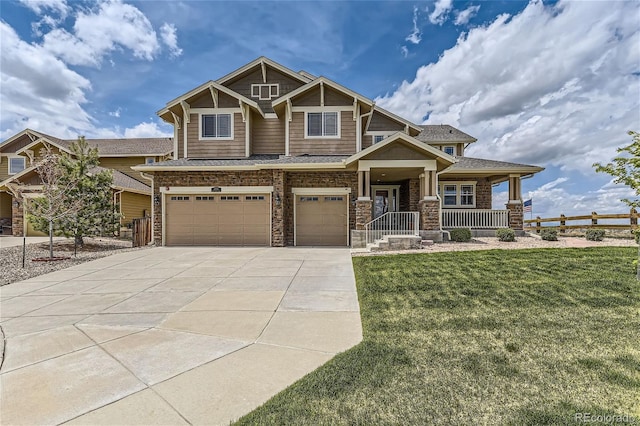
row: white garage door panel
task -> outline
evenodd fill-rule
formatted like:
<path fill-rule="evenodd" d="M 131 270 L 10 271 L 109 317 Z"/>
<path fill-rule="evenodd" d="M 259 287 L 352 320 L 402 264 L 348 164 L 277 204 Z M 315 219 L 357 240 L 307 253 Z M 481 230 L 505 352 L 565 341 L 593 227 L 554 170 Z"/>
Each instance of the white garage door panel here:
<path fill-rule="evenodd" d="M 270 210 L 269 195 L 240 195 L 226 194 L 224 195 L 175 195 L 167 196 L 166 205 L 166 233 L 167 245 L 270 245 Z"/>

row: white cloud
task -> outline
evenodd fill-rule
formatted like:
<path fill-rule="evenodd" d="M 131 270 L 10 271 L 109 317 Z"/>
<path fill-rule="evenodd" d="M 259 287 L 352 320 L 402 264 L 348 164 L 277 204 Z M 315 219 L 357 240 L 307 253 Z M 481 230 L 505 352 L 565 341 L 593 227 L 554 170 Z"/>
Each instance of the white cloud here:
<path fill-rule="evenodd" d="M 169 48 L 170 54 L 173 57 L 177 57 L 181 55 L 183 51 L 178 45 L 177 36 L 177 30 L 174 24 L 170 24 L 165 22 L 160 28 L 160 32 L 161 38 L 165 45 Z"/>
<path fill-rule="evenodd" d="M 407 47 L 403 45 L 400 49 L 402 54 L 404 58 L 407 58 L 408 56 L 408 49 Z"/>
<path fill-rule="evenodd" d="M 615 147 L 630 143 L 626 131 L 638 128 L 639 94 L 640 32 L 636 29 L 640 4 L 633 2 L 608 3 L 561 1 L 552 6 L 534 0 L 517 16 L 501 15 L 488 25 L 472 29 L 459 37 L 455 46 L 444 52 L 436 62 L 421 67 L 412 81 L 404 81 L 395 92 L 377 99 L 378 104 L 414 121 L 433 124 L 446 123 L 459 127 L 480 140 L 468 149 L 467 155 L 543 165 L 555 165 L 563 170 L 579 170 L 592 175 L 592 162 L 606 161 L 615 154 Z"/>
<path fill-rule="evenodd" d="M 437 0 L 435 4 L 435 8 L 433 12 L 429 15 L 429 19 L 432 24 L 436 24 L 441 25 L 446 21 L 449 13 L 453 7 L 453 3 L 452 0 Z"/>
<path fill-rule="evenodd" d="M 456 11 L 456 17 L 454 23 L 456 25 L 466 25 L 472 17 L 476 15 L 480 8 L 480 4 L 475 6 L 471 6 L 466 9 L 462 11 Z"/>
<path fill-rule="evenodd" d="M 5 139 L 25 129 L 30 128 L 64 138 L 74 138 L 81 134 L 90 137 L 122 137 L 127 131 L 133 134 L 167 134 L 162 124 L 144 123 L 122 131 L 118 128 L 112 129 L 100 127 L 100 117 L 96 118 L 87 111 L 87 106 L 93 103 L 87 97 L 92 91 L 92 83 L 81 74 L 81 70 L 70 69 L 70 65 L 88 65 L 99 66 L 104 58 L 115 50 L 132 52 L 133 56 L 143 60 L 151 60 L 160 52 L 160 42 L 147 17 L 137 8 L 117 0 L 106 1 L 89 8 L 85 4 L 48 0 L 35 2 L 27 1 L 22 2 L 42 18 L 31 26 L 38 31 L 51 27 L 40 42 L 25 42 L 8 23 L 0 20 L 0 39 L 2 43 L 0 74 L 2 113 L 0 117 L 0 138 Z M 175 26 L 166 23 L 161 30 L 161 37 L 173 55 L 180 52 L 175 35 Z M 73 17 L 72 26 L 69 30 L 58 26 L 68 16 Z M 121 112 L 120 108 L 107 114 L 113 117 L 119 117 Z M 113 59 L 108 58 L 109 62 L 114 65 Z"/>
<path fill-rule="evenodd" d="M 126 128 L 123 134 L 125 138 L 136 138 L 159 137 L 172 137 L 173 135 L 171 131 L 170 132 L 171 127 L 166 124 L 159 126 L 158 123 L 149 121 L 151 122 L 143 122 L 132 128 Z"/>
<path fill-rule="evenodd" d="M 409 43 L 418 44 L 421 42 L 421 38 L 422 34 L 418 25 L 419 14 L 419 10 L 417 6 L 414 6 L 413 11 L 413 20 L 412 18 L 413 25 L 413 29 L 411 33 L 407 36 L 405 40 L 411 42 Z"/>
<path fill-rule="evenodd" d="M 44 14 L 47 11 L 59 14 L 64 18 L 68 14 L 69 10 L 69 6 L 67 5 L 66 0 L 20 0 L 20 3 L 29 8 L 38 15 Z"/>
<path fill-rule="evenodd" d="M 156 33 L 151 24 L 144 14 L 134 6 L 123 3 L 119 0 L 112 0 L 100 4 L 95 9 L 78 12 L 72 33 L 62 28 L 55 29 L 44 36 L 43 46 L 47 50 L 72 65 L 88 65 L 99 66 L 104 56 L 120 47 L 130 49 L 135 57 L 146 60 L 152 60 L 160 49 L 160 45 Z"/>

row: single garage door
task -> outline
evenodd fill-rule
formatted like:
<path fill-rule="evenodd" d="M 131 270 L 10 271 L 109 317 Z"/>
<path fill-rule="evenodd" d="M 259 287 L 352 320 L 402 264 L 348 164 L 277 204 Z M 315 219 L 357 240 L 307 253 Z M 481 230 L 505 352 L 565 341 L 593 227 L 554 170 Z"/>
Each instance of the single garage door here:
<path fill-rule="evenodd" d="M 193 245 L 238 246 L 249 245 L 264 246 L 270 244 L 270 226 L 269 195 L 265 194 L 185 195 L 167 195 L 165 216 L 167 245 Z"/>
<path fill-rule="evenodd" d="M 347 233 L 347 199 L 346 195 L 296 195 L 296 245 L 301 246 L 348 246 Z"/>

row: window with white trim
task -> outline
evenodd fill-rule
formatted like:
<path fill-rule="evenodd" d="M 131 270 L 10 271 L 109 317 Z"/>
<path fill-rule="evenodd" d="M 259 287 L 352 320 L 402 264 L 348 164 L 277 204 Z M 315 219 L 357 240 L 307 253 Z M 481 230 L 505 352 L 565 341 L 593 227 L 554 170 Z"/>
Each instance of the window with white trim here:
<path fill-rule="evenodd" d="M 445 146 L 443 147 L 442 148 L 442 152 L 443 150 L 446 154 L 454 156 L 456 151 L 456 147 L 454 146 Z"/>
<path fill-rule="evenodd" d="M 306 112 L 306 137 L 309 138 L 323 137 L 340 138 L 340 117 L 339 112 L 333 111 L 329 111 L 325 112 Z"/>
<path fill-rule="evenodd" d="M 13 175 L 19 173 L 25 169 L 26 167 L 26 158 L 24 157 L 9 157 L 8 169 L 8 173 L 9 175 Z"/>
<path fill-rule="evenodd" d="M 155 157 L 145 157 L 145 164 L 151 164 L 155 163 Z"/>
<path fill-rule="evenodd" d="M 217 114 L 200 114 L 200 139 L 227 139 L 225 140 L 233 139 L 233 118 L 231 113 L 221 113 Z"/>
<path fill-rule="evenodd" d="M 442 206 L 446 208 L 475 208 L 476 203 L 475 200 L 475 192 L 476 182 L 444 182 L 439 185 L 438 192 L 442 201 Z"/>
<path fill-rule="evenodd" d="M 260 100 L 270 100 L 279 96 L 279 83 L 270 83 L 266 84 L 251 84 L 251 97 L 256 98 Z"/>
<path fill-rule="evenodd" d="M 373 135 L 373 144 L 379 143 L 380 142 L 390 136 L 391 135 Z"/>

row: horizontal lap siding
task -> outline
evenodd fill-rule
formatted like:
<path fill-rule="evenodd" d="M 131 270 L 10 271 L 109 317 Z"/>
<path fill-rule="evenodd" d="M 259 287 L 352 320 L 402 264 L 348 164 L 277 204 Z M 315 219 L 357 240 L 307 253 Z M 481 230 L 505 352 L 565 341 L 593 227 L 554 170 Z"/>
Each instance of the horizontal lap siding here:
<path fill-rule="evenodd" d="M 144 217 L 144 212 L 147 211 L 150 215 L 150 205 L 151 196 L 128 192 L 124 192 L 120 195 L 121 203 L 121 211 L 123 215 L 120 221 L 121 224 L 126 224 L 131 223 L 133 219 Z"/>
<path fill-rule="evenodd" d="M 277 118 L 269 119 L 264 119 L 258 115 L 252 113 L 251 119 L 252 129 L 252 135 L 251 139 L 252 149 L 252 154 L 285 154 L 285 128 L 284 121 Z"/>
<path fill-rule="evenodd" d="M 145 183 L 148 182 L 142 178 L 140 172 L 137 172 L 131 169 L 132 166 L 141 165 L 145 164 L 145 157 L 103 157 L 99 159 L 101 167 L 112 169 L 119 171 L 125 174 Z"/>
<path fill-rule="evenodd" d="M 242 115 L 239 113 L 234 113 L 234 119 L 233 140 L 199 140 L 199 118 L 198 114 L 191 114 L 190 121 L 188 125 L 187 132 L 188 141 L 187 154 L 187 158 L 240 158 L 245 157 L 245 124 L 242 120 Z"/>
<path fill-rule="evenodd" d="M 367 131 L 389 131 L 392 133 L 405 130 L 405 125 L 401 123 L 391 119 L 375 111 L 371 118 Z"/>
<path fill-rule="evenodd" d="M 353 113 L 349 111 L 341 111 L 341 139 L 305 139 L 305 131 L 304 124 L 305 114 L 302 112 L 293 113 L 293 118 L 290 124 L 290 155 L 295 156 L 305 154 L 338 154 L 347 155 L 356 153 L 356 123 L 353 119 Z"/>

